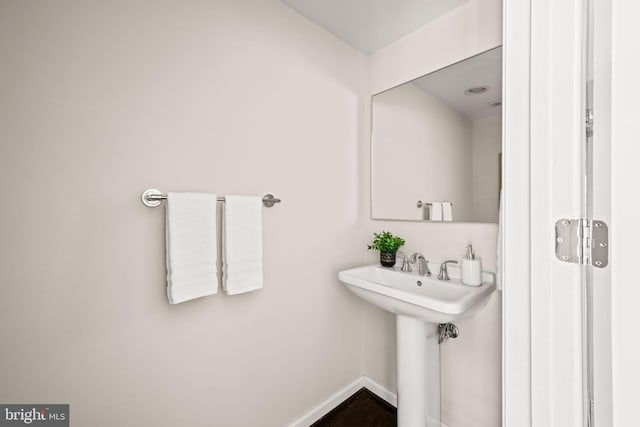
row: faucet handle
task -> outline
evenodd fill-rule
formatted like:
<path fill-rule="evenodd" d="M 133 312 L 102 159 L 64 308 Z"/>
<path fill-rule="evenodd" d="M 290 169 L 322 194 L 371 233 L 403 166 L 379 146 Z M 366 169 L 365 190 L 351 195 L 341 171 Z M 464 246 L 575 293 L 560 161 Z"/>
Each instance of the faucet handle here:
<path fill-rule="evenodd" d="M 439 270 L 438 280 L 441 280 L 446 281 L 450 280 L 447 269 L 447 264 L 452 263 L 458 264 L 458 261 L 452 260 L 448 260 L 443 262 L 442 262 L 440 266 L 440 272 Z"/>
<path fill-rule="evenodd" d="M 396 257 L 397 257 L 401 255 L 403 257 L 403 261 L 401 269 L 401 271 L 412 272 L 409 260 L 404 252 L 399 251 L 397 252 L 396 253 Z"/>

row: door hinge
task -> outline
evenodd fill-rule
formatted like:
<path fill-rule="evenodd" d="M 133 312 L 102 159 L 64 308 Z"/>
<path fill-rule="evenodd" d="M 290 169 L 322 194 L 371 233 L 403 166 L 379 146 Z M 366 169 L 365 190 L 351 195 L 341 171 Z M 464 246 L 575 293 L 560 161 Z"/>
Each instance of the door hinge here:
<path fill-rule="evenodd" d="M 586 136 L 590 138 L 593 134 L 594 116 L 594 110 L 592 109 L 587 109 L 586 112 L 585 124 L 586 128 Z"/>
<path fill-rule="evenodd" d="M 607 267 L 608 261 L 608 227 L 603 221 L 586 219 L 561 219 L 556 222 L 555 227 L 555 252 L 558 259 L 565 262 L 575 263 L 583 265 L 592 265 L 599 268 Z"/>

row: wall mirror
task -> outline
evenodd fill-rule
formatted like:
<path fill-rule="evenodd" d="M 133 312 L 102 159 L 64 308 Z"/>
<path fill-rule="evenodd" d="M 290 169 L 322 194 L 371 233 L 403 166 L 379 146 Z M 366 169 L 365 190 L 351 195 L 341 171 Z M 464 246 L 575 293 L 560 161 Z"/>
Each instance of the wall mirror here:
<path fill-rule="evenodd" d="M 498 47 L 372 96 L 371 186 L 372 194 L 371 214 L 373 219 L 429 221 L 482 222 L 498 222 L 501 175 L 502 102 L 502 48 Z"/>

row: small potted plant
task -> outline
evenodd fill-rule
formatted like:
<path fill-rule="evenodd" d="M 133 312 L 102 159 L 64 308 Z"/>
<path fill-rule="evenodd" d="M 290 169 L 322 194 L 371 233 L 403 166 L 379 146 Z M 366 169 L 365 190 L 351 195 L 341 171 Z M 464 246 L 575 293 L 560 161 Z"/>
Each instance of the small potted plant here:
<path fill-rule="evenodd" d="M 380 251 L 380 262 L 383 267 L 394 267 L 396 260 L 396 252 L 401 246 L 405 244 L 405 240 L 401 237 L 395 236 L 391 233 L 387 231 L 383 231 L 380 233 L 374 233 L 374 238 L 372 243 L 366 247 L 370 250 L 372 249 Z"/>

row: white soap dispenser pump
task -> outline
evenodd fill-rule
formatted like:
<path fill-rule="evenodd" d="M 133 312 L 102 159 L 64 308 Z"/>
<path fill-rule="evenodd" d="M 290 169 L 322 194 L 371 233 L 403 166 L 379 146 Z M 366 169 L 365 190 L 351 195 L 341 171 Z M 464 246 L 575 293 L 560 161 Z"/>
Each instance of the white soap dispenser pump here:
<path fill-rule="evenodd" d="M 466 252 L 465 256 L 461 261 L 461 279 L 463 284 L 470 286 L 480 286 L 482 283 L 482 273 L 481 260 L 475 256 L 471 243 L 466 248 Z"/>

